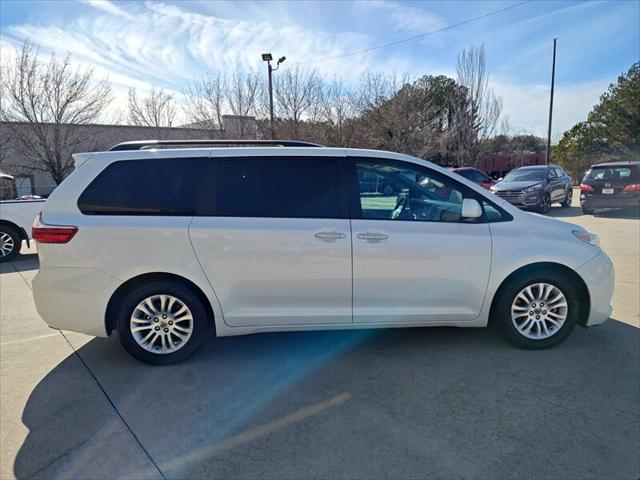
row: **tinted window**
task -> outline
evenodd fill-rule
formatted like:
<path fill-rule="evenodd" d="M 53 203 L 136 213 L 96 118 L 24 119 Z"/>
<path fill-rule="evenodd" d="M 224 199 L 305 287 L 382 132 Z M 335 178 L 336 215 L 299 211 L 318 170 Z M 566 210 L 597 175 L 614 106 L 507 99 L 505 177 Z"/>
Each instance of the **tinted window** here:
<path fill-rule="evenodd" d="M 259 158 L 225 158 L 219 160 L 218 173 L 218 215 L 225 216 L 248 217 L 313 218 L 342 218 L 341 212 L 338 185 L 338 164 L 336 158 L 308 157 Z"/>
<path fill-rule="evenodd" d="M 477 170 L 462 170 L 458 172 L 455 172 L 470 180 L 476 182 L 486 182 L 489 180 L 487 176 L 481 172 Z"/>
<path fill-rule="evenodd" d="M 81 211 L 86 214 L 107 215 L 179 215 L 190 216 L 194 214 L 201 189 L 202 179 L 211 178 L 213 162 L 208 159 L 199 159 L 153 159 L 122 161 L 112 163 L 92 181 L 79 198 L 78 205 Z"/>
<path fill-rule="evenodd" d="M 588 171 L 585 177 L 586 180 L 603 180 L 626 179 L 632 177 L 632 167 L 595 167 Z"/>
<path fill-rule="evenodd" d="M 453 222 L 461 221 L 461 210 L 463 198 L 463 186 L 447 177 L 420 166 L 408 163 L 374 159 L 357 161 L 356 166 L 358 181 L 358 191 L 363 219 Z"/>
<path fill-rule="evenodd" d="M 548 171 L 548 177 L 551 178 L 557 178 L 558 176 L 555 169 L 554 168 L 550 168 Z"/>

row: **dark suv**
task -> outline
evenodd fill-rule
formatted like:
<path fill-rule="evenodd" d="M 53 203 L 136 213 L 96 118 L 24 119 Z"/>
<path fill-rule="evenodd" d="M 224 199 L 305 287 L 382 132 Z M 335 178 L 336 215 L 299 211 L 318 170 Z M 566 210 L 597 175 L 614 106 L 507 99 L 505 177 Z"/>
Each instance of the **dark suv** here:
<path fill-rule="evenodd" d="M 627 162 L 614 162 L 595 164 L 587 171 L 580 187 L 581 191 L 580 201 L 583 213 L 590 214 L 599 208 L 615 208 L 636 207 L 640 206 L 640 161 L 631 161 Z"/>
<path fill-rule="evenodd" d="M 508 173 L 500 182 L 491 187 L 491 191 L 518 207 L 528 209 L 532 209 L 542 213 L 547 213 L 550 209 L 552 203 L 560 202 L 563 207 L 570 207 L 572 199 L 572 184 L 571 177 L 566 174 L 563 169 L 555 165 L 541 165 L 517 168 Z"/>

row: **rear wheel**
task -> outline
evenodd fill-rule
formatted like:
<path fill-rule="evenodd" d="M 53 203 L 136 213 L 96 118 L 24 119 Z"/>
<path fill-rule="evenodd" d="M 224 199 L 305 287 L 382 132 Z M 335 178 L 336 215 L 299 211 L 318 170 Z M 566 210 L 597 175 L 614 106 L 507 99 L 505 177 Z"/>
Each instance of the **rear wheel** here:
<path fill-rule="evenodd" d="M 191 289 L 179 283 L 167 281 L 155 281 L 136 288 L 127 294 L 117 315 L 117 322 L 120 340 L 125 349 L 138 360 L 155 365 L 165 365 L 179 362 L 191 356 L 201 345 L 209 330 L 206 311 L 200 299 Z"/>
<path fill-rule="evenodd" d="M 0 225 L 0 263 L 8 262 L 14 259 L 19 254 L 21 247 L 22 239 L 17 230 L 14 228 L 7 225 Z"/>
<path fill-rule="evenodd" d="M 494 311 L 498 325 L 509 340 L 521 348 L 532 349 L 542 349 L 552 347 L 563 341 L 572 331 L 580 317 L 580 295 L 574 283 L 563 274 L 552 271 L 526 272 L 511 280 L 501 292 Z"/>
<path fill-rule="evenodd" d="M 582 209 L 583 214 L 592 214 L 594 213 L 594 209 L 586 207 L 583 206 Z"/>
<path fill-rule="evenodd" d="M 566 207 L 565 208 L 571 207 L 572 202 L 572 198 L 573 190 L 570 188 L 566 193 L 565 200 L 561 203 L 562 207 Z"/>

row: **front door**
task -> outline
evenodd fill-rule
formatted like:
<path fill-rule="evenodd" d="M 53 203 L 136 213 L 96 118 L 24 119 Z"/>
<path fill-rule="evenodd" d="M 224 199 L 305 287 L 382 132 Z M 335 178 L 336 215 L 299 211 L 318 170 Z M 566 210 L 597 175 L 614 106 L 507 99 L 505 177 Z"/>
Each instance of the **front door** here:
<path fill-rule="evenodd" d="M 462 200 L 466 196 L 477 195 L 459 183 L 431 169 L 412 163 L 379 159 L 360 159 L 355 159 L 359 205 L 351 205 L 356 212 L 352 221 L 353 243 L 353 294 L 354 322 L 441 323 L 472 320 L 478 316 L 483 305 L 489 274 L 491 255 L 491 237 L 488 224 L 482 221 L 467 221 L 461 217 Z"/>
<path fill-rule="evenodd" d="M 217 203 L 214 216 L 195 216 L 188 230 L 197 256 L 221 304 L 226 324 L 232 326 L 274 326 L 352 323 L 351 235 L 345 202 L 341 201 L 337 157 L 283 157 L 221 158 L 217 160 Z"/>

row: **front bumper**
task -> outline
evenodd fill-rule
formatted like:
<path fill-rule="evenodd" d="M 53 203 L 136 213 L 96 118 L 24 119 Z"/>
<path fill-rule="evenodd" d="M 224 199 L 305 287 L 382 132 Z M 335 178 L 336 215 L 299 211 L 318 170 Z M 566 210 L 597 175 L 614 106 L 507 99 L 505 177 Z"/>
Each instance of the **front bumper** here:
<path fill-rule="evenodd" d="M 576 270 L 577 272 L 585 282 L 589 292 L 590 298 L 590 311 L 585 326 L 591 326 L 600 324 L 606 321 L 610 316 L 612 312 L 611 301 L 614 289 L 615 275 L 613 264 L 605 252 L 601 251 L 598 255 Z"/>
<path fill-rule="evenodd" d="M 103 272 L 88 268 L 61 268 L 42 266 L 32 281 L 34 301 L 37 311 L 47 325 L 55 329 L 61 329 L 103 337 L 107 336 L 105 320 L 106 308 L 109 300 L 121 282 L 116 278 Z"/>
<path fill-rule="evenodd" d="M 516 207 L 525 209 L 528 208 L 534 208 L 538 206 L 541 202 L 543 191 L 539 190 L 534 192 L 527 193 L 522 191 L 517 194 L 511 192 L 508 194 L 502 194 L 499 192 L 494 192 L 497 196 L 507 201 Z"/>

